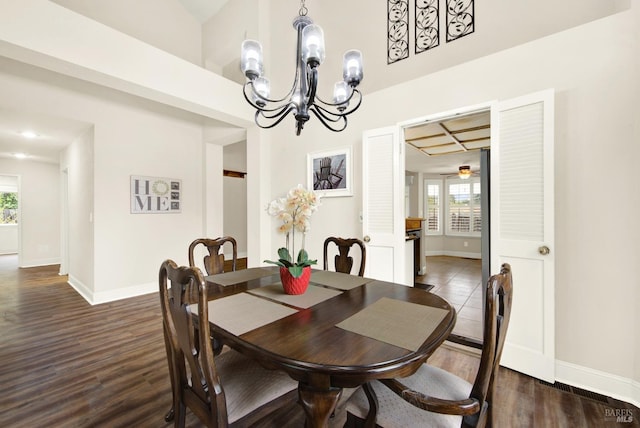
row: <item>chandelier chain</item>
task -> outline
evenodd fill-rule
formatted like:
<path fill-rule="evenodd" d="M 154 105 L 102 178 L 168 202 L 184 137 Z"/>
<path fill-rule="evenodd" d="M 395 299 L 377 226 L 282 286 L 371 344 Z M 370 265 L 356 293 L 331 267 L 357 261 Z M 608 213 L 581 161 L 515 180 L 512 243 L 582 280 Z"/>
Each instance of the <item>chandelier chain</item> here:
<path fill-rule="evenodd" d="M 306 16 L 308 12 L 308 10 L 305 4 L 305 0 L 301 0 L 301 2 L 299 12 L 299 16 Z"/>

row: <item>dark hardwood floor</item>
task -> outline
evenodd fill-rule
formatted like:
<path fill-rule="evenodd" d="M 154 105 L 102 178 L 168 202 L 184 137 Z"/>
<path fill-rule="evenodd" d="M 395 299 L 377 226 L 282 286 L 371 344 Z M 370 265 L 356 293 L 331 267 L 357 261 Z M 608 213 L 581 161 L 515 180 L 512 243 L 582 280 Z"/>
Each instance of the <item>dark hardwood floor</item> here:
<path fill-rule="evenodd" d="M 16 256 L 0 256 L 0 427 L 167 427 L 162 417 L 170 405 L 170 388 L 161 325 L 158 295 L 152 294 L 100 305 L 91 306 L 66 283 L 67 277 L 58 275 L 58 266 L 18 269 Z M 495 415 L 497 427 L 640 427 L 640 411 L 632 406 L 604 398 L 605 402 L 545 385 L 532 378 L 504 368 L 500 372 Z M 443 345 L 430 360 L 432 364 L 442 367 L 470 380 L 477 369 L 478 357 Z M 298 405 L 292 404 L 261 423 L 261 427 L 283 428 L 304 426 L 304 417 Z M 615 423 L 614 412 L 630 408 L 632 423 Z M 189 428 L 202 426 L 190 413 L 186 421 Z M 332 425 L 341 426 L 344 419 L 339 411 Z"/>

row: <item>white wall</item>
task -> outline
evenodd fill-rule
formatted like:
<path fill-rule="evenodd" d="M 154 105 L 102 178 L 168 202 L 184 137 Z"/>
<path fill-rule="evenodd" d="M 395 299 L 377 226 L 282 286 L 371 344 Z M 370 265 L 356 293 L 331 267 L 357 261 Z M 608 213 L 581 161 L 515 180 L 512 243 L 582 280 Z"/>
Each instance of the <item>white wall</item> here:
<path fill-rule="evenodd" d="M 80 142 L 77 149 L 71 149 L 78 162 L 66 161 L 71 167 L 69 171 L 69 190 L 73 211 L 70 230 L 70 278 L 76 278 L 83 286 L 89 300 L 95 303 L 157 290 L 157 270 L 163 259 L 170 258 L 181 264 L 187 264 L 187 247 L 192 238 L 203 234 L 203 149 L 201 120 L 197 116 L 75 80 L 9 60 L 1 59 L 0 90 L 3 94 L 2 104 L 13 108 L 64 117 L 94 124 L 93 147 L 88 137 Z M 183 206 L 180 214 L 130 214 L 129 175 L 140 175 L 179 178 L 183 184 Z M 52 165 L 54 177 L 39 180 L 23 177 L 24 190 L 37 184 L 40 199 L 41 186 L 45 183 L 55 188 L 45 196 L 53 198 L 48 207 L 41 207 L 37 212 L 48 221 L 38 221 L 33 233 L 42 238 L 54 230 L 59 236 L 58 166 Z M 59 239 L 48 246 L 55 249 L 56 263 L 59 256 Z M 25 258 L 34 257 L 25 249 Z M 27 215 L 23 222 L 33 221 Z M 89 218 L 93 212 L 93 225 Z"/>
<path fill-rule="evenodd" d="M 503 100 L 550 87 L 556 89 L 556 303 L 556 355 L 560 365 L 559 375 L 571 376 L 577 373 L 602 374 L 619 390 L 631 391 L 631 379 L 637 379 L 638 363 L 637 343 L 629 339 L 638 337 L 637 301 L 638 283 L 629 279 L 638 277 L 637 243 L 640 239 L 637 222 L 632 217 L 635 191 L 630 184 L 635 182 L 633 160 L 638 158 L 637 136 L 632 136 L 639 111 L 634 98 L 638 93 L 638 34 L 624 30 L 638 27 L 637 4 L 632 10 L 597 21 L 373 93 L 365 93 L 363 105 L 352 117 L 347 131 L 335 136 L 311 120 L 297 139 L 288 123 L 275 129 L 272 136 L 272 194 L 276 196 L 305 178 L 305 157 L 307 152 L 353 145 L 354 151 L 354 177 L 361 176 L 361 131 L 492 100 Z M 356 218 L 361 202 L 360 184 L 355 182 L 354 197 L 328 199 L 315 215 L 310 241 L 311 251 L 319 251 L 321 237 L 336 233 L 355 235 L 362 229 Z M 617 203 L 619 210 L 596 210 L 593 205 L 594 196 L 599 194 Z M 625 233 L 610 233 L 615 224 L 629 225 Z M 274 30 L 273 46 L 277 45 L 283 34 Z M 615 176 L 615 187 L 604 177 Z M 338 211 L 341 217 L 338 223 L 334 216 Z M 280 167 L 287 158 L 287 168 Z"/>
<path fill-rule="evenodd" d="M 93 126 L 72 142 L 60 155 L 60 175 L 61 185 L 66 188 L 66 201 L 64 195 L 59 203 L 59 211 L 67 213 L 66 223 L 68 230 L 62 229 L 63 241 L 67 243 L 68 252 L 66 268 L 68 275 L 68 282 L 86 299 L 90 302 L 94 301 L 95 291 L 95 285 L 94 276 L 96 263 L 95 259 L 94 206 L 94 144 L 95 132 Z"/>
<path fill-rule="evenodd" d="M 481 239 L 473 237 L 463 237 L 440 235 L 427 235 L 423 236 L 424 250 L 426 256 L 444 255 L 457 257 L 476 258 L 481 258 Z"/>
<path fill-rule="evenodd" d="M 367 94 L 398 83 L 410 80 L 506 49 L 611 14 L 629 7 L 631 0 L 567 0 L 560 3 L 554 0 L 522 1 L 484 0 L 475 4 L 476 18 L 476 28 L 474 34 L 446 44 L 443 39 L 437 48 L 417 55 L 413 53 L 413 41 L 410 41 L 410 58 L 387 66 L 387 2 L 372 2 L 368 0 L 321 0 L 307 3 L 310 17 L 325 30 L 326 58 L 321 67 L 321 94 L 330 93 L 333 83 L 341 78 L 342 55 L 346 49 L 359 49 L 363 52 L 365 67 L 362 89 Z M 299 3 L 276 0 L 263 0 L 271 3 L 271 16 L 272 46 L 264 52 L 267 57 L 266 68 L 272 84 L 272 95 L 283 94 L 293 79 L 295 36 L 291 23 L 298 11 Z M 444 28 L 445 12 L 442 4 L 440 18 L 441 28 Z M 410 25 L 413 25 L 413 7 L 410 1 Z M 241 40 L 233 40 L 232 45 L 239 46 Z M 413 94 L 427 98 L 427 94 Z M 411 27 L 410 38 L 415 36 Z"/>
<path fill-rule="evenodd" d="M 224 235 L 233 236 L 237 242 L 238 257 L 247 257 L 247 180 L 245 175 L 245 178 L 227 177 L 223 177 L 224 196 L 222 205 L 224 213 L 223 221 L 224 225 Z M 247 171 L 247 163 L 246 142 L 241 142 L 225 146 L 223 150 L 224 155 L 223 164 L 226 170 L 245 172 Z"/>
<path fill-rule="evenodd" d="M 236 0 L 227 2 L 219 12 L 202 25 L 202 55 L 204 66 L 208 69 L 244 84 L 244 79 L 239 66 L 239 56 L 241 48 L 241 43 L 245 38 L 254 39 L 260 39 L 259 30 L 259 15 L 265 12 L 264 2 L 258 2 L 250 0 Z M 220 43 L 222 39 L 226 43 Z"/>
<path fill-rule="evenodd" d="M 175 0 L 79 0 L 50 0 L 58 4 L 156 47 L 195 64 L 201 65 L 201 28 L 199 22 L 191 15 Z"/>
<path fill-rule="evenodd" d="M 0 224 L 0 254 L 13 254 L 17 253 L 19 248 L 18 243 L 18 225 L 14 224 Z"/>
<path fill-rule="evenodd" d="M 362 109 L 351 118 L 349 128 L 341 134 L 331 134 L 315 121 L 308 122 L 301 137 L 295 137 L 290 119 L 270 132 L 248 130 L 247 142 L 252 158 L 248 159 L 249 175 L 248 227 L 251 236 L 261 236 L 260 242 L 249 242 L 249 253 L 271 258 L 279 235 L 260 234 L 272 224 L 263 209 L 265 203 L 306 179 L 306 156 L 307 152 L 353 146 L 354 177 L 361 176 L 361 131 L 494 99 L 505 99 L 550 87 L 556 87 L 556 239 L 557 357 L 563 370 L 620 380 L 636 397 L 640 396 L 640 347 L 637 308 L 640 298 L 636 283 L 628 278 L 638 278 L 637 245 L 640 235 L 634 209 L 634 159 L 638 158 L 637 109 L 634 98 L 637 94 L 639 5 L 628 2 L 574 1 L 560 7 L 550 0 L 522 6 L 534 8 L 524 13 L 508 14 L 513 31 L 522 28 L 528 34 L 517 48 L 501 51 L 500 44 L 514 40 L 515 33 L 504 32 L 504 2 L 492 2 L 493 12 L 478 20 L 478 37 L 469 37 L 390 66 L 386 65 L 384 12 L 365 15 L 358 31 L 352 31 L 353 16 L 361 16 L 365 1 L 343 2 L 329 0 L 314 4 L 309 14 L 325 27 L 328 59 L 321 69 L 322 96 L 340 75 L 341 53 L 350 46 L 365 46 L 365 97 Z M 96 202 L 96 260 L 103 264 L 119 250 L 115 262 L 126 266 L 113 276 L 113 269 L 96 270 L 101 291 L 141 283 L 141 276 L 155 278 L 157 255 L 186 258 L 184 242 L 177 245 L 177 229 L 191 233 L 203 219 L 189 210 L 173 223 L 165 216 L 135 225 L 121 213 L 127 191 L 121 190 L 131 169 L 144 169 L 165 176 L 183 173 L 195 193 L 184 197 L 198 205 L 197 179 L 202 167 L 191 165 L 195 131 L 190 120 L 127 100 L 108 92 L 100 93 L 100 103 L 85 86 L 60 82 L 59 77 L 38 78 L 36 71 L 20 69 L 3 60 L 0 77 L 3 102 L 70 114 L 69 92 L 78 103 L 73 111 L 96 126 L 96 158 L 105 155 L 106 163 L 96 168 Z M 273 10 L 268 20 L 272 35 L 265 43 L 274 95 L 285 92 L 292 79 L 295 35 L 290 23 L 298 8 L 270 1 Z M 353 197 L 326 199 L 313 219 L 308 248 L 312 256 L 321 254 L 321 241 L 328 235 L 356 236 L 360 230 L 361 181 L 355 180 Z M 545 35 L 632 5 L 630 11 L 538 40 L 537 27 L 544 27 Z M 618 211 L 593 210 L 593 195 L 605 194 L 629 209 Z M 97 238 L 115 238 L 124 229 L 128 240 L 104 245 Z M 629 224 L 627 234 L 611 234 L 611 224 Z M 31 99 L 40 89 L 48 96 L 41 106 Z M 177 148 L 183 150 L 176 159 L 180 166 L 172 165 L 167 159 Z M 119 162 L 128 147 L 133 147 L 130 159 Z M 496 44 L 493 56 L 479 48 Z M 160 126 L 161 131 L 142 132 L 147 126 Z M 607 176 L 616 177 L 616 186 L 610 186 Z M 157 146 L 143 137 L 159 138 Z M 429 74 L 433 67 L 447 70 Z M 374 93 L 368 88 L 388 88 Z M 130 122 L 140 117 L 140 125 Z M 133 128 L 132 138 L 125 132 Z M 32 78 L 32 87 L 24 83 Z"/>
<path fill-rule="evenodd" d="M 179 264 L 188 264 L 187 248 L 193 238 L 203 233 L 203 153 L 202 130 L 198 117 L 151 103 L 125 99 L 110 102 L 102 98 L 84 107 L 93 110 L 95 126 L 95 184 L 94 188 L 95 278 L 96 302 L 157 290 L 157 270 L 164 259 L 171 258 Z M 174 178 L 182 180 L 181 212 L 173 214 L 130 214 L 130 179 L 131 175 Z"/>
<path fill-rule="evenodd" d="M 60 249 L 59 183 L 57 165 L 47 163 L 0 158 L 0 173 L 20 176 L 20 213 L 22 247 L 20 252 L 19 261 L 21 267 L 46 265 L 59 263 Z M 3 95 L 0 104 L 5 105 L 9 100 L 9 91 L 5 92 L 2 83 L 0 83 L 0 91 Z"/>

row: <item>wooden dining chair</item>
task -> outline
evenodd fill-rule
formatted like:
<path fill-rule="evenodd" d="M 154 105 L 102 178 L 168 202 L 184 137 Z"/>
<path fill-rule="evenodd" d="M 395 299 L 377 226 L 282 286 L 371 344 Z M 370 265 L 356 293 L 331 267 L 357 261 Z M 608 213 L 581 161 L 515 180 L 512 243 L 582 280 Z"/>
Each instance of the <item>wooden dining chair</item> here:
<path fill-rule="evenodd" d="M 406 378 L 382 380 L 366 384 L 352 396 L 346 406 L 347 420 L 345 427 L 409 427 L 422 426 L 445 427 L 480 427 L 491 426 L 494 388 L 501 355 L 509 322 L 512 300 L 512 278 L 510 265 L 504 263 L 500 272 L 489 279 L 486 286 L 486 308 L 484 316 L 484 325 L 483 344 L 479 368 L 474 383 L 471 384 L 455 375 L 439 368 L 424 364 L 412 375 Z"/>
<path fill-rule="evenodd" d="M 346 238 L 330 237 L 324 241 L 324 270 L 329 270 L 328 263 L 328 250 L 331 243 L 337 245 L 339 253 L 334 257 L 334 267 L 336 272 L 340 272 L 350 274 L 353 266 L 353 258 L 349 256 L 349 252 L 354 245 L 359 246 L 361 251 L 361 260 L 358 275 L 362 277 L 364 274 L 366 259 L 366 248 L 361 240 L 354 238 L 344 239 Z"/>
<path fill-rule="evenodd" d="M 175 427 L 184 427 L 187 407 L 208 427 L 250 426 L 282 406 L 297 401 L 297 383 L 283 372 L 267 370 L 254 361 L 231 349 L 215 357 L 211 346 L 207 293 L 207 289 L 201 270 L 191 267 L 178 267 L 171 259 L 162 263 L 159 273 L 160 296 L 163 319 L 163 327 L 172 386 L 174 421 Z M 191 312 L 197 309 L 197 314 Z"/>
<path fill-rule="evenodd" d="M 214 239 L 204 238 L 200 238 L 193 241 L 189 246 L 188 253 L 190 267 L 196 267 L 195 260 L 195 255 L 196 249 L 200 245 L 204 246 L 208 251 L 208 255 L 205 255 L 203 260 L 204 268 L 208 275 L 218 274 L 224 272 L 225 257 L 222 251 L 225 244 L 230 244 L 232 248 L 232 270 L 235 271 L 237 267 L 237 242 L 232 236 L 225 236 Z"/>

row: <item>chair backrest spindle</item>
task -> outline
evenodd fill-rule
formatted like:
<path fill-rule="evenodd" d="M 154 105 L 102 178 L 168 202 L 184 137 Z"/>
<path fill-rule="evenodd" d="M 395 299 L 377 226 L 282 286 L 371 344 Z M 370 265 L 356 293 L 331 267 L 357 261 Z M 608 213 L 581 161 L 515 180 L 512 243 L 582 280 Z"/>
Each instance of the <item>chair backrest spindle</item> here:
<path fill-rule="evenodd" d="M 160 296 L 165 337 L 168 343 L 169 362 L 173 388 L 174 403 L 184 403 L 203 421 L 209 426 L 225 426 L 227 419 L 225 394 L 217 374 L 211 341 L 208 311 L 207 288 L 202 274 L 197 267 L 179 267 L 171 260 L 166 260 L 161 266 L 159 274 Z M 198 318 L 197 329 L 194 324 L 191 308 L 196 303 L 198 310 Z M 180 413 L 185 411 L 181 409 L 174 409 Z"/>
<path fill-rule="evenodd" d="M 214 239 L 204 238 L 200 238 L 193 241 L 189 246 L 188 253 L 190 267 L 196 267 L 195 256 L 196 248 L 200 245 L 204 246 L 208 251 L 208 255 L 205 255 L 203 259 L 204 266 L 207 276 L 224 272 L 224 266 L 225 258 L 222 250 L 225 244 L 230 243 L 232 247 L 232 270 L 235 271 L 237 267 L 237 241 L 232 237 L 227 236 Z"/>
<path fill-rule="evenodd" d="M 338 248 L 338 253 L 334 258 L 334 267 L 336 272 L 338 272 L 350 274 L 353 266 L 353 258 L 349 254 L 351 248 L 355 245 L 359 246 L 361 251 L 361 262 L 358 271 L 358 275 L 362 277 L 364 274 L 366 259 L 366 248 L 364 244 L 361 240 L 354 238 L 350 238 L 328 237 L 324 243 L 324 270 L 329 270 L 328 253 L 329 244 L 334 243 Z"/>

